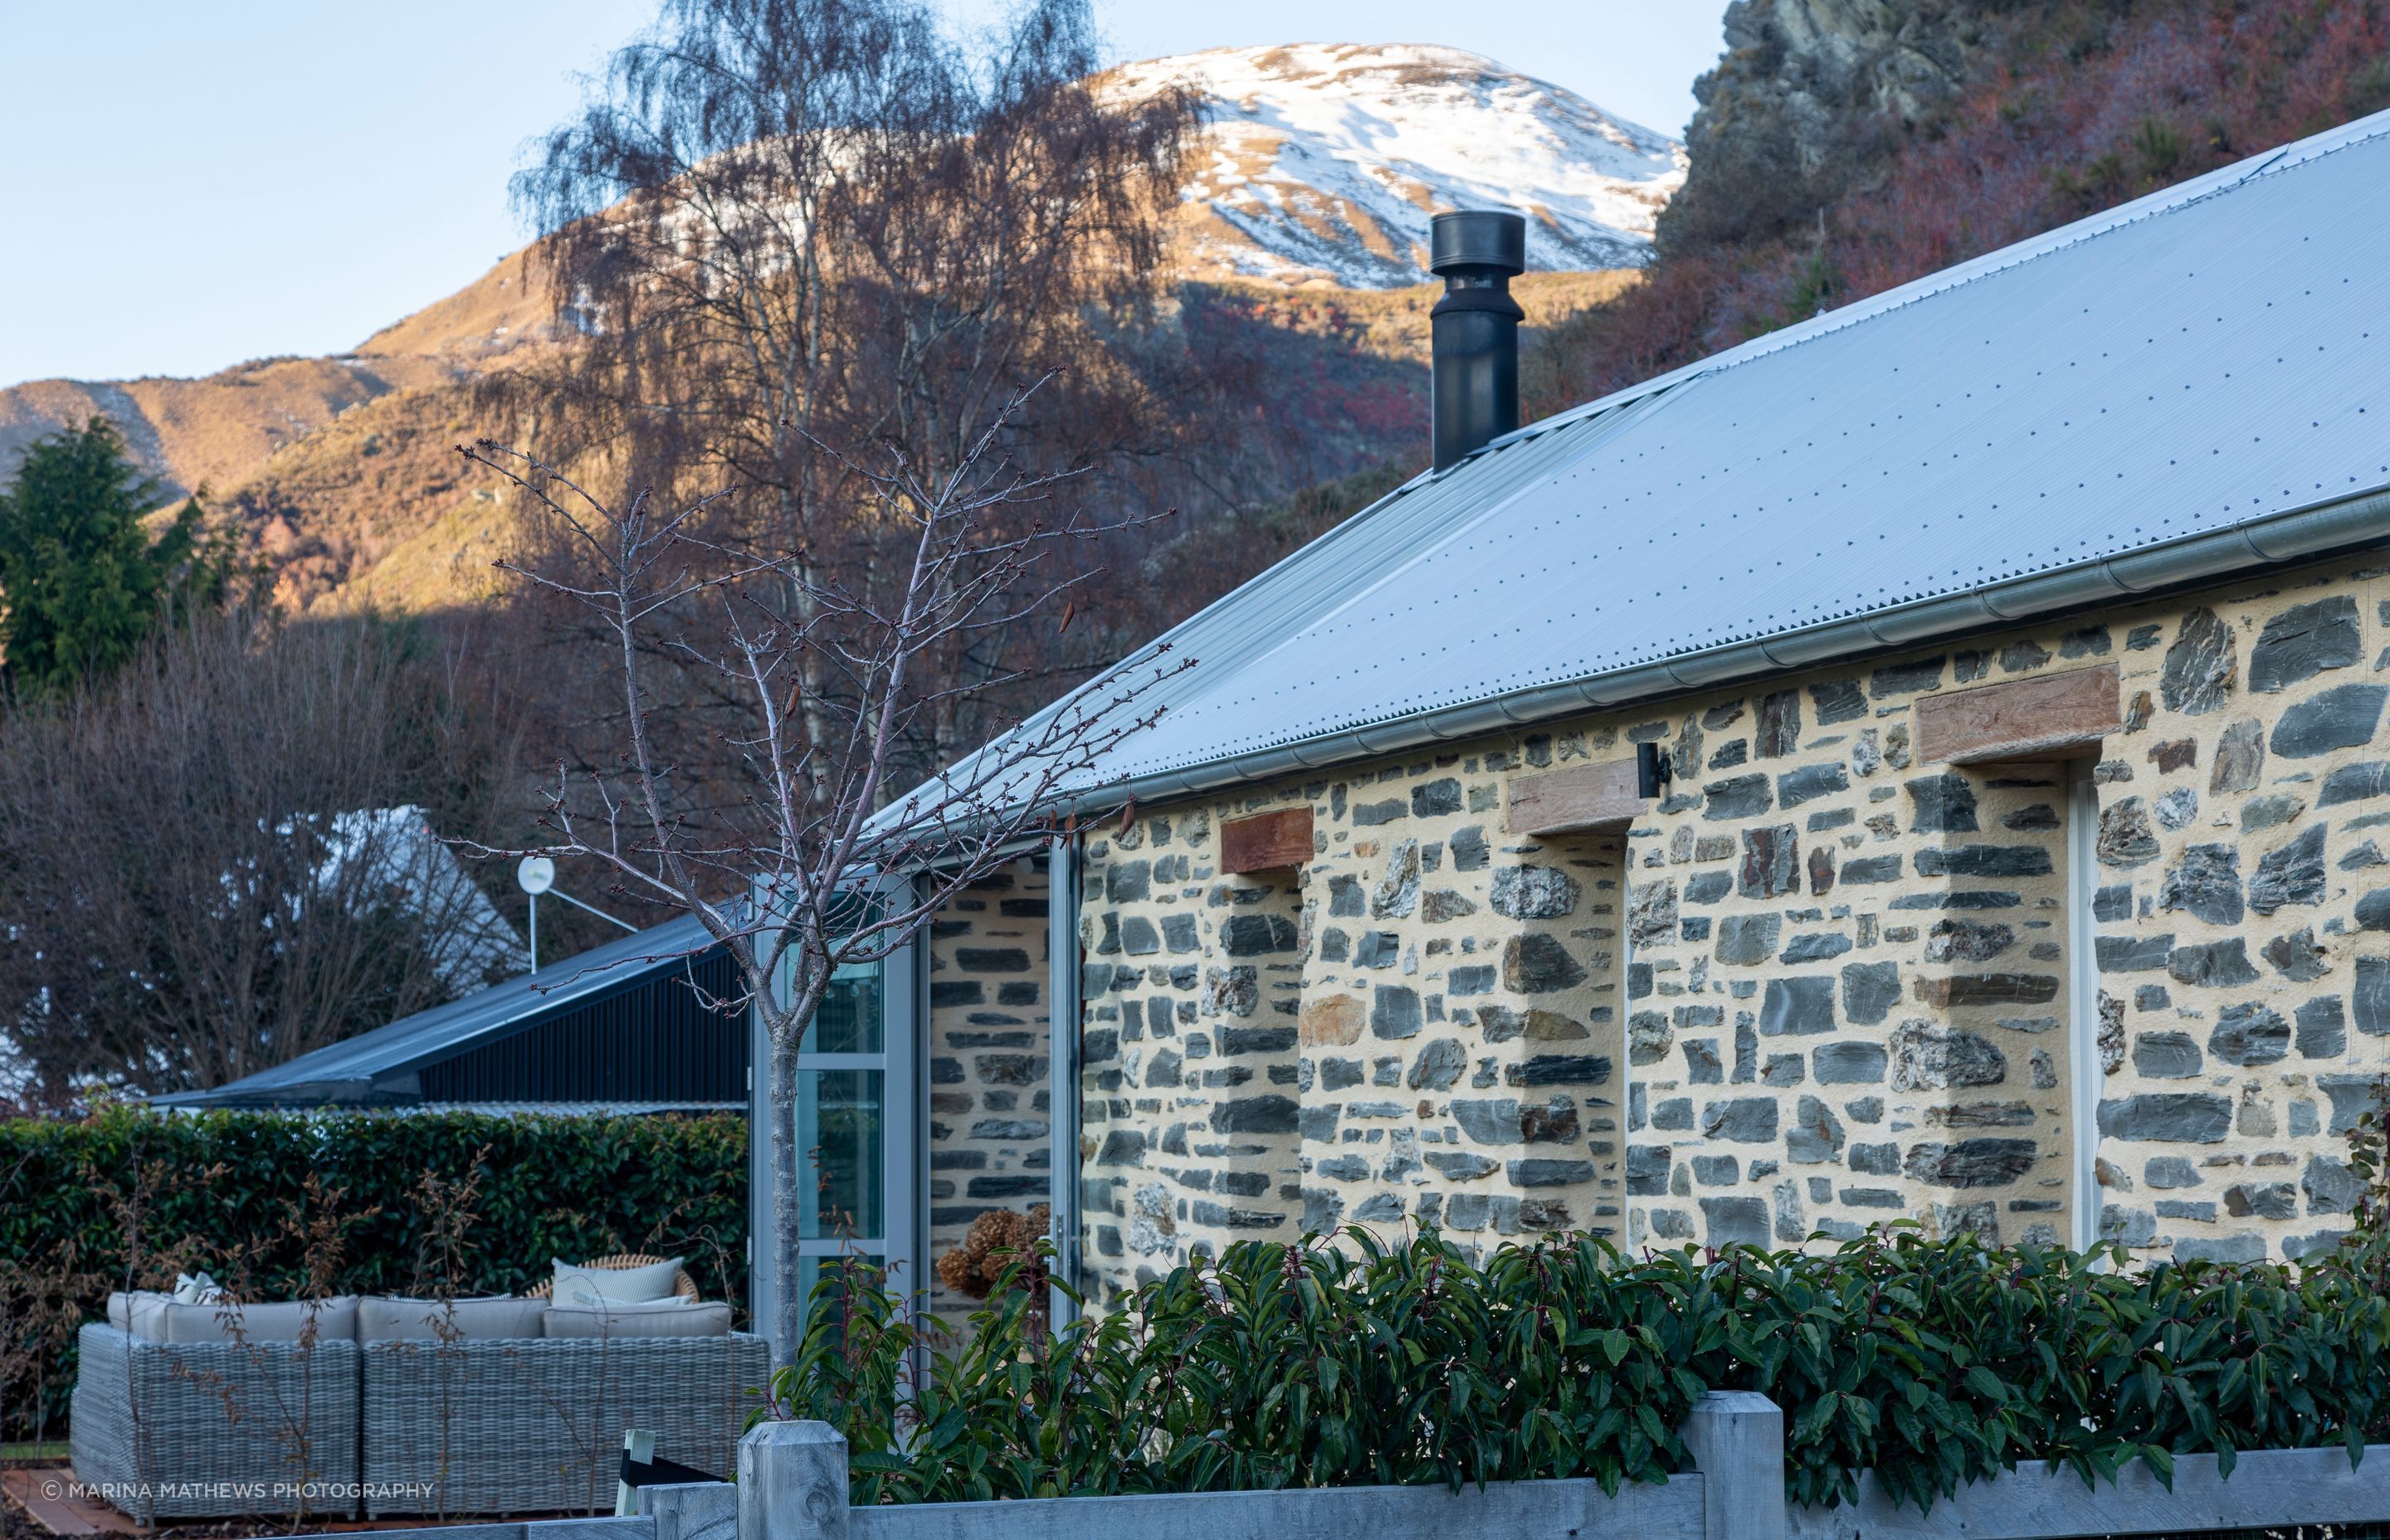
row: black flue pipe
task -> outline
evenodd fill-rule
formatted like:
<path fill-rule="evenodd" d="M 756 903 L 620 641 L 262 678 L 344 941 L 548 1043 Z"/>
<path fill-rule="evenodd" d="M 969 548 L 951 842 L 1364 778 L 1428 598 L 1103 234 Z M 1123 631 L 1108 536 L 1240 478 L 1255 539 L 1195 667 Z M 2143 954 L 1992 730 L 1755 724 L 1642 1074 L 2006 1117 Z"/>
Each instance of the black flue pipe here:
<path fill-rule="evenodd" d="M 1509 278 L 1524 271 L 1524 220 L 1517 214 L 1492 211 L 1463 211 L 1433 215 L 1431 226 L 1431 271 L 1446 279 L 1446 292 L 1431 312 L 1433 468 L 1440 472 L 1519 425 L 1518 327 L 1524 314 L 1508 290 Z"/>

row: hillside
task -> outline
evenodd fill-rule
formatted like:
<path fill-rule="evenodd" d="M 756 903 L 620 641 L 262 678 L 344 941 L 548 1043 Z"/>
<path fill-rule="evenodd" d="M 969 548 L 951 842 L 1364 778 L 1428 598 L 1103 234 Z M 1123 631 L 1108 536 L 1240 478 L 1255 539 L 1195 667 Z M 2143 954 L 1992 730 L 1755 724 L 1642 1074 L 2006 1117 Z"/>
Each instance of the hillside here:
<path fill-rule="evenodd" d="M 1421 265 L 1433 209 L 1494 202 L 1529 214 L 1532 275 L 1519 291 L 1536 323 L 1611 298 L 1649 256 L 1655 219 L 1684 173 L 1675 141 L 1609 115 L 1580 96 L 1469 53 L 1428 46 L 1301 45 L 1206 52 L 1124 66 L 1107 76 L 1106 90 L 1131 94 L 1181 82 L 1204 95 L 1209 120 L 1179 211 L 1176 262 L 1186 282 L 1162 319 L 1184 346 L 1249 358 L 1276 389 L 1261 416 L 1300 417 L 1308 427 L 1241 463 L 1229 501 L 1268 503 L 1415 453 L 1425 443 L 1427 311 L 1437 290 Z M 198 379 L 31 382 L 0 391 L 0 480 L 31 439 L 96 413 L 117 420 L 139 461 L 177 497 L 204 486 L 256 542 L 287 607 L 424 609 L 474 601 L 489 591 L 489 562 L 508 543 L 511 504 L 493 481 L 466 477 L 453 446 L 476 431 L 473 378 L 519 349 L 558 341 L 549 299 L 528 248 L 504 259 L 481 277 L 332 357 L 263 359 Z"/>
<path fill-rule="evenodd" d="M 506 489 L 461 461 L 454 447 L 474 429 L 469 386 L 453 382 L 395 391 L 349 410 L 323 430 L 282 450 L 221 499 L 236 508 L 274 564 L 280 601 L 295 610 L 375 608 L 411 612 L 473 601 L 494 590 L 490 564 L 508 545 L 516 506 Z M 1395 459 L 1423 456 L 1427 441 L 1427 313 L 1442 290 L 1436 283 L 1372 292 L 1244 283 L 1188 284 L 1166 317 L 1196 344 L 1245 357 L 1273 386 L 1266 411 L 1317 426 L 1253 476 L 1271 500 Z M 1513 287 L 1531 316 L 1530 327 L 1609 301 L 1636 280 L 1632 271 L 1527 275 Z"/>
<path fill-rule="evenodd" d="M 276 601 L 290 610 L 350 610 L 367 604 L 385 610 L 410 611 L 475 601 L 493 590 L 491 562 L 506 548 L 512 527 L 495 479 L 474 475 L 455 447 L 475 436 L 469 386 L 460 382 L 394 391 L 352 409 L 316 432 L 277 453 L 216 501 L 236 513 L 274 575 Z"/>
<path fill-rule="evenodd" d="M 355 350 L 363 356 L 431 355 L 467 366 L 499 356 L 524 343 L 553 339 L 555 329 L 550 301 L 529 247 L 506 256 L 473 283 L 374 333 Z"/>
<path fill-rule="evenodd" d="M 268 456 L 320 430 L 343 412 L 397 390 L 430 385 L 454 377 L 454 369 L 438 357 L 394 354 L 376 357 L 281 358 L 252 361 L 199 379 L 148 378 L 125 381 L 42 380 L 0 391 L 0 476 L 4 478 L 27 443 L 69 423 L 104 415 L 118 423 L 138 460 L 177 497 L 204 486 L 220 491 L 248 477 Z"/>

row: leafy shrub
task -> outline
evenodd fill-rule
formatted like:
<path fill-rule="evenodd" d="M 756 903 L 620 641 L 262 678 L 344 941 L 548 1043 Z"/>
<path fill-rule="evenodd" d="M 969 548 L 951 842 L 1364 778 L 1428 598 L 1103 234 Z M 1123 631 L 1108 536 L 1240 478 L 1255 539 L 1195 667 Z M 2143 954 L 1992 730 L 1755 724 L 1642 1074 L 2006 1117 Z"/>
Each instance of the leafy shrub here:
<path fill-rule="evenodd" d="M 2176 1453 L 2217 1451 L 2228 1472 L 2235 1449 L 2348 1444 L 2354 1452 L 2390 1409 L 2390 1302 L 2382 1295 L 2384 1251 L 2377 1242 L 2294 1265 L 2189 1264 L 2132 1270 L 2124 1252 L 1986 1247 L 1971 1237 L 1932 1242 L 1905 1228 L 1877 1232 L 1830 1255 L 1744 1251 L 1701 1266 L 1728 1279 L 1728 1340 L 1695 1368 L 1714 1387 L 1762 1391 L 1787 1410 L 1788 1497 L 1815 1505 L 1853 1498 L 1857 1469 L 1871 1468 L 1896 1499 L 1919 1505 L 2027 1458 L 2058 1460 L 2088 1476 L 2109 1476 L 2137 1457 L 2167 1478 Z"/>
<path fill-rule="evenodd" d="M 610 1116 L 502 1117 L 473 1113 L 313 1115 L 247 1110 L 167 1117 L 118 1106 L 79 1122 L 29 1120 L 0 1123 L 0 1317 L 9 1323 L 0 1383 L 12 1432 L 61 1422 L 75 1324 L 100 1316 L 109 1290 L 171 1286 L 177 1268 L 205 1268 L 245 1299 L 303 1294 L 328 1247 L 339 1255 L 333 1292 L 514 1292 L 541 1278 L 556 1256 L 576 1259 L 636 1249 L 683 1255 L 706 1297 L 744 1300 L 747 1212 L 746 1131 L 738 1115 L 673 1118 Z"/>
<path fill-rule="evenodd" d="M 1592 1477 L 1608 1491 L 1682 1468 L 1678 1426 L 1705 1390 L 1757 1390 L 1786 1410 L 1790 1501 L 1829 1505 L 1852 1499 L 1864 1468 L 1921 1510 L 1969 1482 L 2038 1457 L 2106 1477 L 2137 1458 L 2167 1479 L 2177 1454 L 2255 1448 L 2360 1444 L 2390 1418 L 2390 1250 L 2375 1237 L 2297 1266 L 2195 1264 L 2122 1271 L 2123 1253 L 1987 1246 L 1969 1236 L 1930 1240 L 1904 1224 L 1821 1254 L 1739 1248 L 1624 1257 L 1584 1236 L 1499 1247 L 1480 1264 L 1433 1230 L 1391 1247 L 1355 1228 L 1341 1245 L 1243 1243 L 1141 1287 L 1120 1311 L 1047 1333 L 1028 1290 L 1001 1289 L 960 1341 L 912 1315 L 884 1274 L 859 1261 L 811 1302 L 806 1352 L 775 1380 L 777 1412 L 833 1422 L 848 1436 L 855 1504 L 1077 1495 Z M 932 1366 L 918 1385 L 906 1368 L 919 1349 Z"/>

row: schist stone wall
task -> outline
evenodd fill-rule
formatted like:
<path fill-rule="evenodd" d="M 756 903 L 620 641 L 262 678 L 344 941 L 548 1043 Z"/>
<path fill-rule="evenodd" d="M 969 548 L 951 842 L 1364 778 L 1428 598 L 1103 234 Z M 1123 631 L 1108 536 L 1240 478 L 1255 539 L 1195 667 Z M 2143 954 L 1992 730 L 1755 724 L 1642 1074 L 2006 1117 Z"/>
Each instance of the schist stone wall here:
<path fill-rule="evenodd" d="M 1585 1227 L 1628 1243 L 1803 1242 L 1902 1217 L 2013 1240 L 2070 1238 L 2079 1164 L 2095 1159 L 2102 1233 L 2156 1256 L 2289 1256 L 2344 1227 L 2356 1193 L 2341 1136 L 2390 1062 L 2390 900 L 2379 878 L 2390 814 L 2390 581 L 2345 563 L 1901 657 L 1135 813 L 1083 837 L 1083 1279 L 1100 1293 L 1237 1238 L 1430 1220 L 1465 1239 Z M 1664 746 L 1674 784 L 1625 823 L 1542 837 L 1507 834 L 1514 792 L 1533 776 L 1629 758 L 1643 740 Z M 1308 807 L 1311 859 L 1272 873 L 1220 874 L 1222 821 Z M 2063 704 L 2100 698 L 2105 736 L 2005 762 L 1948 763 L 1935 746 L 2065 727 Z M 2070 841 L 2070 781 L 2088 777 L 2097 822 Z M 2072 1113 L 2076 1063 L 2097 1076 L 2091 1130 Z M 2093 956 L 2075 957 L 2070 929 L 2082 909 Z"/>
<path fill-rule="evenodd" d="M 1049 1198 L 1048 877 L 1043 864 L 1023 858 L 957 895 L 933 920 L 930 933 L 930 1211 L 932 1260 L 960 1244 L 972 1221 L 990 1209 L 1027 1210 Z M 957 1321 L 979 1303 L 948 1297 L 932 1274 L 933 1308 Z"/>
<path fill-rule="evenodd" d="M 1616 1228 L 1621 1213 L 1617 939 L 1622 841 L 1594 839 L 1533 870 L 1497 866 L 1486 814 L 1499 805 L 1498 758 L 1454 756 L 1446 765 L 1390 766 L 1381 781 L 1314 787 L 1324 847 L 1303 871 L 1220 879 L 1214 868 L 1215 816 L 1205 809 L 1148 815 L 1086 845 L 1083 935 L 1087 1029 L 1083 1037 L 1083 1251 L 1103 1282 L 1168 1267 L 1200 1241 L 1214 1251 L 1244 1235 L 1294 1236 L 1345 1222 L 1435 1218 L 1457 1229 Z"/>

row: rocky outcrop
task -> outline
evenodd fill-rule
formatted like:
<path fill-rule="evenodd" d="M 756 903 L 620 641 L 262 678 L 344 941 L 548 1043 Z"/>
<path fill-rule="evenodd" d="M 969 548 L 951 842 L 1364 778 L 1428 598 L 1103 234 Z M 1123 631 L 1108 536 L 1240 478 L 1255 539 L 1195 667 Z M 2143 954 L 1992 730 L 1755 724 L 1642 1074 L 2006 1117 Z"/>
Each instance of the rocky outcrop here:
<path fill-rule="evenodd" d="M 1657 238 L 1663 253 L 1673 255 L 1766 237 L 1810 221 L 1831 199 L 1874 177 L 1904 136 L 1950 99 L 1988 51 L 1990 18 L 2020 7 L 2013 0 L 1737 0 L 1725 14 L 1726 54 L 1694 86 L 1699 107 L 1688 132 L 1689 172 L 1685 185 L 1659 218 Z"/>

